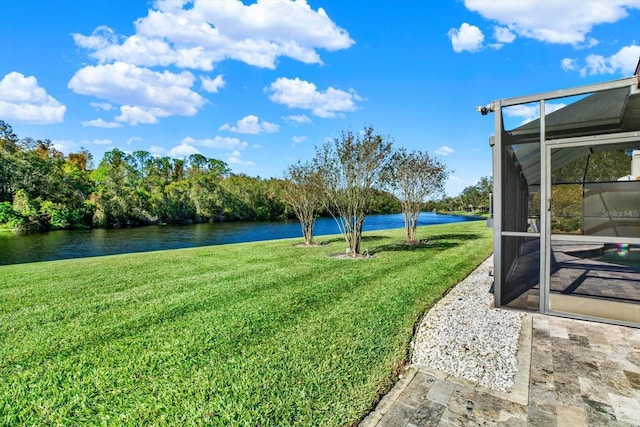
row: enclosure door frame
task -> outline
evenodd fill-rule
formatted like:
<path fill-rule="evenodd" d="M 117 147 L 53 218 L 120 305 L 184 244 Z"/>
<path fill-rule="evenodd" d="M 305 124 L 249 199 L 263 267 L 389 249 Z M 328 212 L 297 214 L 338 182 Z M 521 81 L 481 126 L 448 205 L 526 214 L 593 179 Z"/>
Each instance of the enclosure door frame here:
<path fill-rule="evenodd" d="M 640 238 L 620 236 L 615 237 L 575 235 L 551 234 L 551 208 L 553 201 L 551 195 L 551 180 L 552 162 L 551 157 L 553 149 L 609 145 L 629 143 L 637 143 L 640 147 L 640 132 L 629 132 L 582 137 L 548 140 L 544 140 L 544 118 L 541 122 L 541 149 L 544 153 L 543 160 L 541 164 L 541 226 L 542 236 L 541 240 L 540 275 L 540 311 L 545 314 L 609 323 L 639 327 L 640 323 L 622 321 L 585 314 L 554 310 L 550 305 L 551 297 L 550 289 L 551 277 L 551 271 L 552 243 L 559 242 L 610 243 L 617 244 L 621 238 L 627 243 L 640 246 Z M 635 311 L 640 311 L 640 304 L 626 303 L 619 304 L 629 304 Z M 541 101 L 541 111 L 544 111 L 544 101 Z"/>

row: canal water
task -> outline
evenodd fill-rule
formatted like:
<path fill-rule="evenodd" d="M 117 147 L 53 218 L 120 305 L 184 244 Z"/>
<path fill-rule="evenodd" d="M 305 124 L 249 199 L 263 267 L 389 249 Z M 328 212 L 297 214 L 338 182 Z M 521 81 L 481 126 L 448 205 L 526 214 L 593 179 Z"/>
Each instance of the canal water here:
<path fill-rule="evenodd" d="M 16 234 L 9 232 L 0 232 L 0 265 L 24 263 L 51 260 L 87 257 L 117 254 L 224 244 L 301 237 L 301 230 L 298 220 L 272 222 L 243 222 L 211 223 L 180 226 L 169 225 L 116 229 L 66 230 L 27 234 Z M 402 214 L 367 215 L 363 227 L 364 231 L 398 228 L 404 227 Z M 418 225 L 426 225 L 477 220 L 481 218 L 438 214 L 424 211 L 420 215 Z M 333 218 L 321 218 L 316 221 L 314 236 L 340 233 Z"/>

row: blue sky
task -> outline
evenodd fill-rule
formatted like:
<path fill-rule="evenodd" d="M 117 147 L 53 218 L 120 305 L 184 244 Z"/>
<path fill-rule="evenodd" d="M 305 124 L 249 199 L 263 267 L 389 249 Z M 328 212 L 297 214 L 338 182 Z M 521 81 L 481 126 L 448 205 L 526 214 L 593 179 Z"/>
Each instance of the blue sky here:
<path fill-rule="evenodd" d="M 408 149 L 425 150 L 444 161 L 453 172 L 446 186 L 449 196 L 491 174 L 491 151 L 487 140 L 493 132 L 493 117 L 481 117 L 474 108 L 494 100 L 631 76 L 640 56 L 640 0 L 386 0 L 351 1 L 337 0 L 194 0 L 1 0 L 0 27 L 0 118 L 9 123 L 20 138 L 49 139 L 65 154 L 87 148 L 98 164 L 105 151 L 117 148 L 129 152 L 142 149 L 156 155 L 180 158 L 196 153 L 226 161 L 234 172 L 263 177 L 281 177 L 287 165 L 314 157 L 314 147 L 339 136 L 342 130 L 358 131 L 368 125 Z M 524 121 L 535 116 L 535 111 L 513 111 L 513 120 Z"/>

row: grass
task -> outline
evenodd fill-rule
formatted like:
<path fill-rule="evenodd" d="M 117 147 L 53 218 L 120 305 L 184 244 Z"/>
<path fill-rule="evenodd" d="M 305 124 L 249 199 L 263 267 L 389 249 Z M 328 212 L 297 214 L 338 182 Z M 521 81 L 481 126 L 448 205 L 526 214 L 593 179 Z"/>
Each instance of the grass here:
<path fill-rule="evenodd" d="M 217 425 L 264 426 L 308 425 L 341 426 L 357 423 L 395 379 L 400 367 L 406 362 L 415 324 L 429 307 L 488 256 L 492 250 L 491 231 L 482 221 L 419 228 L 418 238 L 430 240 L 429 246 L 400 245 L 403 229 L 364 233 L 363 248 L 376 254 L 372 259 L 338 260 L 328 255 L 344 252 L 344 242 L 334 235 L 316 238 L 328 243 L 316 248 L 297 247 L 298 239 L 229 245 L 6 266 L 0 266 L 0 425 Z"/>

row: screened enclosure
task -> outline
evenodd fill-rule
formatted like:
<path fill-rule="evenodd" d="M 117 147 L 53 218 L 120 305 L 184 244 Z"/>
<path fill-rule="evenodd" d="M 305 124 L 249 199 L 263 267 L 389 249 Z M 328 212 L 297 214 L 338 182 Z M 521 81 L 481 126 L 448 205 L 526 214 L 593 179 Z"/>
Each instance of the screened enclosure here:
<path fill-rule="evenodd" d="M 637 72 L 633 77 L 609 82 L 521 97 L 499 100 L 479 109 L 485 114 L 494 112 L 495 133 L 492 138 L 494 190 L 493 197 L 494 256 L 494 283 L 495 305 L 583 319 L 589 319 L 640 327 L 640 80 Z M 522 122 L 522 111 L 532 114 L 528 121 Z"/>

